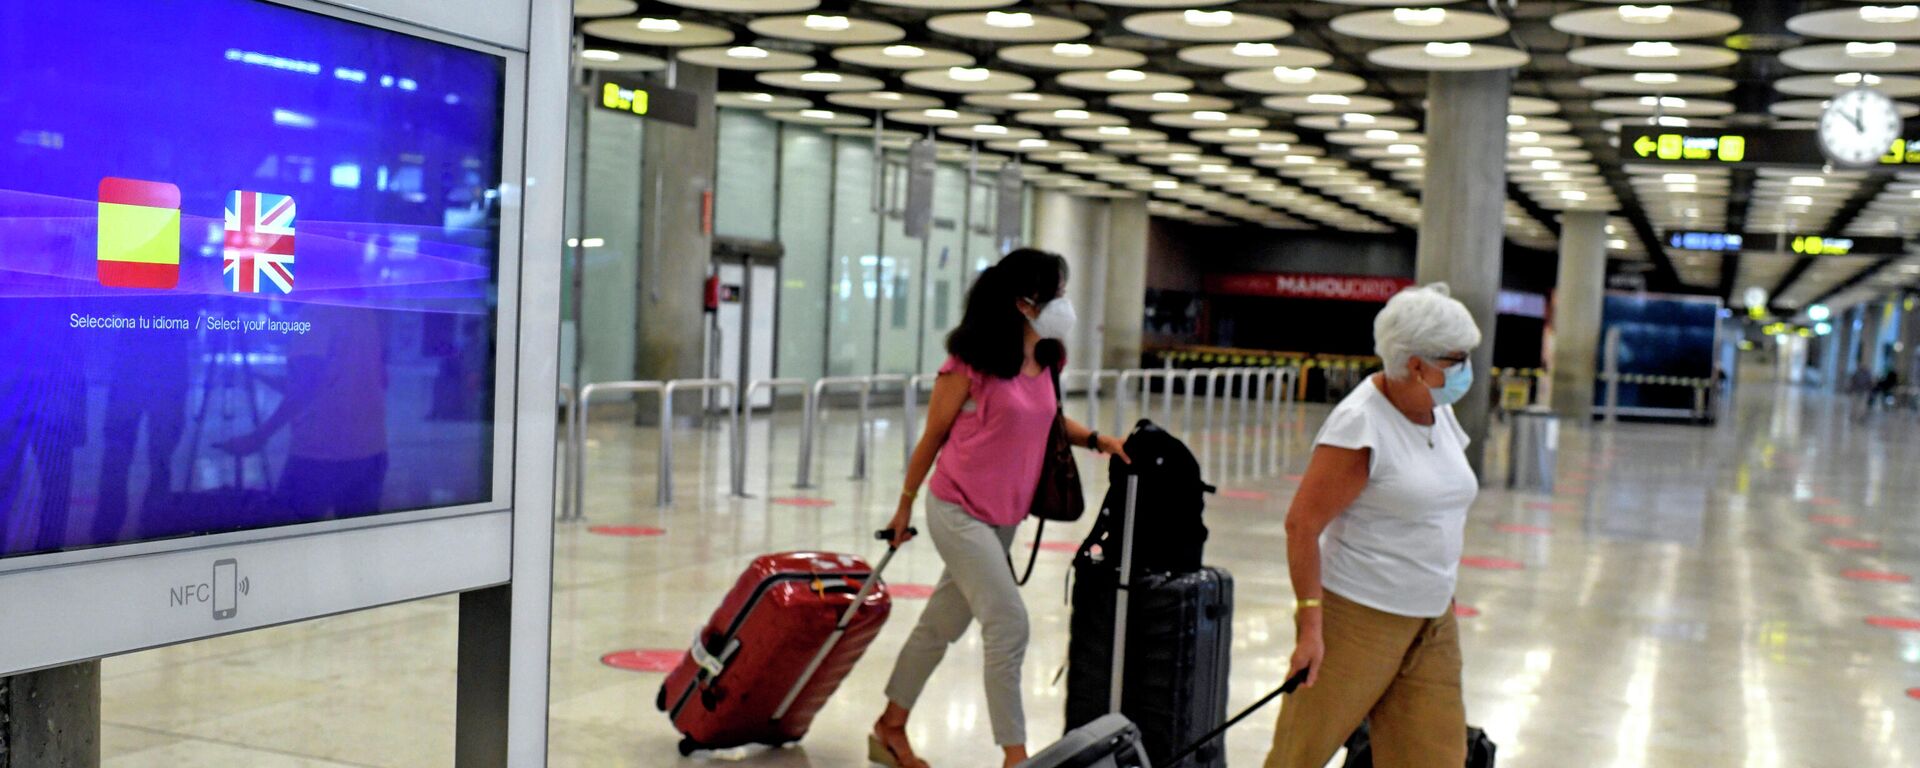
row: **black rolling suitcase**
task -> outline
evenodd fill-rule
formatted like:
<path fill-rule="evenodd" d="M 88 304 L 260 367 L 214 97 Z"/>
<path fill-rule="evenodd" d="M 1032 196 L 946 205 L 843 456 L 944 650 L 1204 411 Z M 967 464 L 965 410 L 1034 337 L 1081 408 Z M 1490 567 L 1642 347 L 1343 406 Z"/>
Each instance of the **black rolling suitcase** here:
<path fill-rule="evenodd" d="M 1160 768 L 1216 768 L 1226 763 L 1219 743 L 1208 743 L 1176 762 L 1171 758 L 1225 722 L 1230 663 L 1233 580 L 1225 570 L 1198 566 L 1206 532 L 1199 518 L 1206 486 L 1187 447 L 1151 423 L 1142 420 L 1126 443 L 1135 465 L 1113 464 L 1113 488 L 1102 506 L 1101 519 L 1075 559 L 1066 719 L 1069 730 L 1116 711 L 1137 724 L 1148 755 Z M 1100 556 L 1091 552 L 1096 543 L 1104 548 Z M 1151 547 L 1134 548 L 1136 538 Z"/>
<path fill-rule="evenodd" d="M 1466 733 L 1468 752 L 1464 768 L 1494 768 L 1497 747 L 1481 728 L 1469 726 Z M 1371 750 L 1370 729 L 1364 722 L 1348 740 L 1345 745 L 1347 753 L 1343 768 L 1375 768 Z"/>

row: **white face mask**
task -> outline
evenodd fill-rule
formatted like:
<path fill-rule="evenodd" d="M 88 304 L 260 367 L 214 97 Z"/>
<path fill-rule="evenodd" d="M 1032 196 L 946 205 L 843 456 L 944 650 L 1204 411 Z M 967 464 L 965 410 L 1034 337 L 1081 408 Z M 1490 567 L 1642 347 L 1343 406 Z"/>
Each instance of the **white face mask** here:
<path fill-rule="evenodd" d="M 1038 316 L 1029 320 L 1031 326 L 1038 335 L 1044 338 L 1064 341 L 1072 332 L 1077 318 L 1071 300 L 1065 297 L 1061 297 L 1048 302 L 1041 310 Z"/>

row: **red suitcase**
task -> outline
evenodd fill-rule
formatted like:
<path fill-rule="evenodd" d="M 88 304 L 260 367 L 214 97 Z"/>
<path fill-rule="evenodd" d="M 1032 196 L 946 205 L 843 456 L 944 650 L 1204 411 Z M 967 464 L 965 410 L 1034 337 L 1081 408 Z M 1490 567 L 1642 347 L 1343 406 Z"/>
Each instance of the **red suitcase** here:
<path fill-rule="evenodd" d="M 685 737 L 680 744 L 680 754 L 759 743 L 777 747 L 803 738 L 813 720 L 880 631 L 891 609 L 890 597 L 880 576 L 896 550 L 891 545 L 876 569 L 854 555 L 819 552 L 798 552 L 764 555 L 753 561 L 703 628 L 685 659 L 667 676 L 656 702 Z"/>

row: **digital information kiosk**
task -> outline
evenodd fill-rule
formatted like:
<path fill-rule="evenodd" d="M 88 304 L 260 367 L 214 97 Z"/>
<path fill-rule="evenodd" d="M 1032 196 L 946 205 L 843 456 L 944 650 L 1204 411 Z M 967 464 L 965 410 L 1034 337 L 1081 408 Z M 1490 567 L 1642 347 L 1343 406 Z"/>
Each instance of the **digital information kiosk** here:
<path fill-rule="evenodd" d="M 545 753 L 557 338 L 570 4 L 556 0 L 191 0 L 90 0 L 84 3 L 6 3 L 0 10 L 0 667 L 0 715 L 15 743 L 0 742 L 0 765 L 84 765 L 98 748 L 98 658 L 434 596 L 461 594 L 457 756 L 460 765 L 542 765 Z"/>

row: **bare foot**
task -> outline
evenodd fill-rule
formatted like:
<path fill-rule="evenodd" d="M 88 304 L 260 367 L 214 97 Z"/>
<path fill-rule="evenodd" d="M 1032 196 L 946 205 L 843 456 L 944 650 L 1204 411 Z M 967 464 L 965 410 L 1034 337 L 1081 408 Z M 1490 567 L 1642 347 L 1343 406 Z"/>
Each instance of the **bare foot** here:
<path fill-rule="evenodd" d="M 1025 762 L 1029 758 L 1025 745 L 1020 746 L 1003 747 L 1004 755 L 1003 768 L 1014 768 L 1021 763 Z"/>

